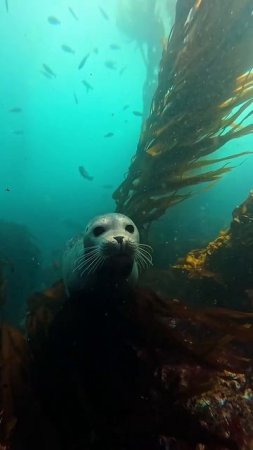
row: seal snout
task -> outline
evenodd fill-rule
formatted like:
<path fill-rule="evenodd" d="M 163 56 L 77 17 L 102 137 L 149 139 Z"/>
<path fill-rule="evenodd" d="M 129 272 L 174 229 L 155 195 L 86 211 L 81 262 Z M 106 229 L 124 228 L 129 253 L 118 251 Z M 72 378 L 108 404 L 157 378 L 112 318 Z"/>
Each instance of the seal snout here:
<path fill-rule="evenodd" d="M 118 244 L 122 246 L 124 238 L 124 236 L 116 236 L 112 237 L 118 242 Z"/>

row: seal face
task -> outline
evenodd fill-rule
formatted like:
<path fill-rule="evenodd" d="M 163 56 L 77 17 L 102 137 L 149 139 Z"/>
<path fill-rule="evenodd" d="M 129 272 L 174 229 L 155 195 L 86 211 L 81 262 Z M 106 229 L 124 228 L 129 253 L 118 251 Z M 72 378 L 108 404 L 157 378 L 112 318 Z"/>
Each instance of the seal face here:
<path fill-rule="evenodd" d="M 91 220 L 87 225 L 85 230 L 82 235 L 70 242 L 69 248 L 65 251 L 63 259 L 63 278 L 68 296 L 72 292 L 81 290 L 89 287 L 93 287 L 97 284 L 116 285 L 122 282 L 127 282 L 131 284 L 135 284 L 138 278 L 138 261 L 144 265 L 153 263 L 147 249 L 148 245 L 143 248 L 139 241 L 139 233 L 137 228 L 133 221 L 125 215 L 116 213 L 110 213 L 104 215 L 98 216 Z"/>

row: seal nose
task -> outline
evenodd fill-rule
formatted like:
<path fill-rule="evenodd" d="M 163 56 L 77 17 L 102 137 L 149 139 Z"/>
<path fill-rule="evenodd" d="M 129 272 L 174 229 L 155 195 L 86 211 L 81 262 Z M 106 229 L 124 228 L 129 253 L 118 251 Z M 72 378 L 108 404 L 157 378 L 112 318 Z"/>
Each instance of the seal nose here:
<path fill-rule="evenodd" d="M 124 236 L 115 236 L 114 238 L 118 243 L 118 244 L 122 245 L 123 243 Z"/>

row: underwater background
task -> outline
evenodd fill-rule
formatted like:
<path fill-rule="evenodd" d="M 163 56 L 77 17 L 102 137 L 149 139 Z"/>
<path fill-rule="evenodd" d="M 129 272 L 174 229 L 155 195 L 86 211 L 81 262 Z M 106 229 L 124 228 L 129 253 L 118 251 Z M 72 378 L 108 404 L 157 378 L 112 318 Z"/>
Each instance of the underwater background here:
<path fill-rule="evenodd" d="M 143 106 L 143 86 L 145 81 L 146 71 L 138 40 L 124 34 L 116 21 L 117 0 L 98 1 L 92 0 L 23 1 L 19 0 L 7 0 L 0 5 L 0 49 L 1 71 L 0 121 L 1 125 L 0 142 L 0 258 L 5 264 L 10 280 L 7 286 L 9 301 L 8 314 L 12 320 L 19 322 L 22 316 L 25 297 L 35 289 L 41 289 L 60 277 L 61 254 L 67 240 L 82 230 L 88 220 L 95 215 L 116 210 L 112 194 L 124 178 L 136 149 L 141 130 Z M 183 251 L 205 244 L 216 236 L 219 230 L 228 226 L 231 220 L 231 213 L 235 206 L 243 201 L 253 187 L 253 157 L 249 155 L 236 160 L 234 170 L 226 175 L 210 189 L 204 189 L 190 200 L 171 209 L 152 227 L 150 240 L 156 240 L 154 259 L 156 266 L 166 268 L 170 262 L 170 245 L 174 240 L 184 241 Z M 248 136 L 230 141 L 218 154 L 223 155 L 252 150 L 252 137 Z M 171 16 L 166 17 L 165 36 L 161 36 L 161 54 L 163 37 L 167 37 L 172 19 L 174 5 L 171 1 Z M 92 180 L 80 176 L 79 166 L 85 167 Z M 166 259 L 159 252 L 159 246 L 168 248 Z M 86 57 L 83 67 L 79 67 Z"/>

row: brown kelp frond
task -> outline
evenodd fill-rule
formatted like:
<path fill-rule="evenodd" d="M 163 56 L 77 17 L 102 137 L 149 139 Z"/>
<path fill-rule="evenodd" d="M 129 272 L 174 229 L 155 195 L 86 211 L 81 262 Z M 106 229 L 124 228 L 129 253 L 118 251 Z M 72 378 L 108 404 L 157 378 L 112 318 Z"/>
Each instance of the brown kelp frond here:
<path fill-rule="evenodd" d="M 215 164 L 217 164 L 224 161 L 239 157 L 239 156 L 243 156 L 248 155 L 253 153 L 250 151 L 246 151 L 238 154 L 236 154 L 229 156 L 221 158 L 212 159 L 200 160 L 194 161 L 189 163 L 188 166 L 187 170 L 193 170 L 198 169 L 202 167 L 209 166 Z"/>
<path fill-rule="evenodd" d="M 143 308 L 142 317 L 146 321 L 142 323 L 155 347 L 160 349 L 159 358 L 165 363 L 176 348 L 176 354 L 181 354 L 179 361 L 186 363 L 194 359 L 205 365 L 223 369 L 224 370 L 232 370 L 236 372 L 251 366 L 253 357 L 252 345 L 253 339 L 253 313 L 245 313 L 219 308 L 212 308 L 202 309 L 188 307 L 177 300 L 170 301 L 166 298 L 162 298 L 153 294 L 145 293 L 139 294 L 138 302 L 146 301 L 139 309 Z"/>
<path fill-rule="evenodd" d="M 147 224 L 158 218 L 172 205 L 189 197 L 193 193 L 187 191 L 188 186 L 215 180 L 231 169 L 231 167 L 223 167 L 219 169 L 205 171 L 205 167 L 230 159 L 229 156 L 214 159 L 204 158 L 214 153 L 231 140 L 253 133 L 252 115 L 253 87 L 253 20 L 251 0 L 201 0 L 190 1 L 178 0 L 175 24 L 161 60 L 158 84 L 148 119 L 144 122 L 136 154 L 130 167 L 127 177 L 114 193 L 118 211 L 128 214 L 141 226 Z M 152 198 L 156 195 L 156 214 L 153 213 L 154 205 Z M 232 159 L 248 153 L 231 154 Z M 196 170 L 195 176 L 189 176 L 190 170 Z"/>
<path fill-rule="evenodd" d="M 29 354 L 26 345 L 25 339 L 19 331 L 5 324 L 1 324 L 0 331 L 0 378 L 1 382 L 0 405 L 1 410 L 0 443 L 0 448 L 9 448 L 8 442 L 9 443 L 17 425 L 17 413 L 24 404 L 29 404 L 31 391 L 27 383 L 28 379 L 28 366 Z M 23 410 L 28 414 L 28 409 Z"/>

